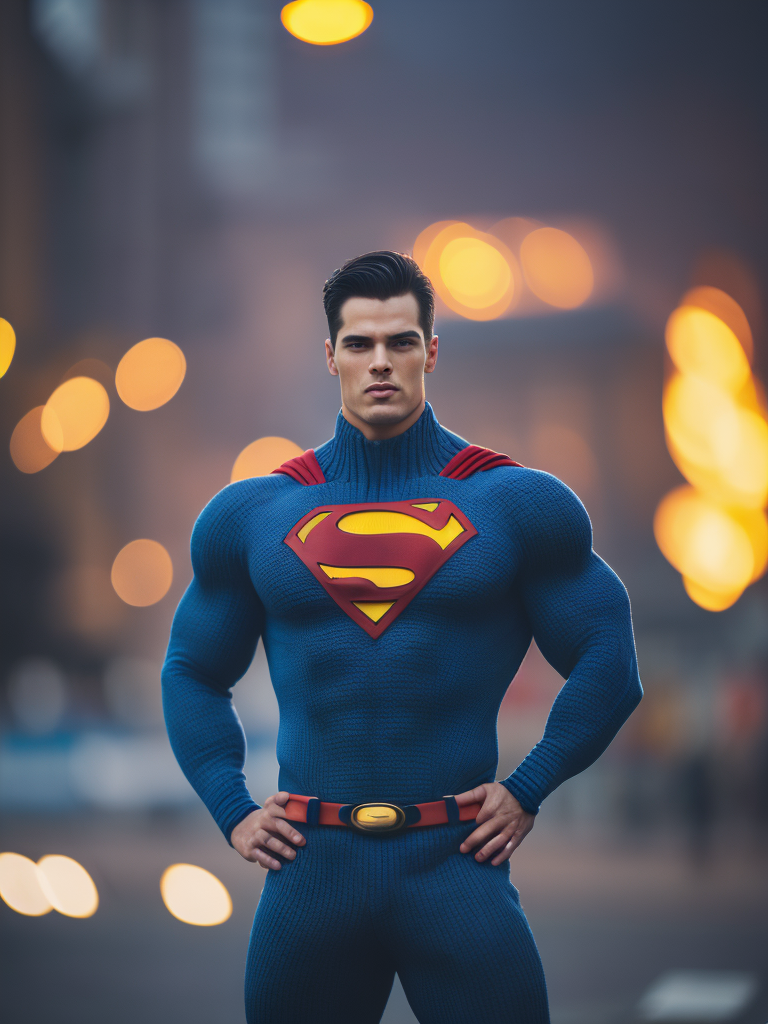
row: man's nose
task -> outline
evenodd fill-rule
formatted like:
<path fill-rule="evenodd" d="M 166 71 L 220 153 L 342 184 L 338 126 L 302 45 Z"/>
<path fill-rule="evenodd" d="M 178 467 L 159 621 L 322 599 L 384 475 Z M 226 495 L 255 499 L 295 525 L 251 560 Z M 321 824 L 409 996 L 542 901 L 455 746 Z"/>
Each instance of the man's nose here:
<path fill-rule="evenodd" d="M 387 347 L 383 342 L 374 345 L 372 352 L 372 357 L 369 369 L 371 373 L 388 373 L 392 371 L 392 366 Z"/>

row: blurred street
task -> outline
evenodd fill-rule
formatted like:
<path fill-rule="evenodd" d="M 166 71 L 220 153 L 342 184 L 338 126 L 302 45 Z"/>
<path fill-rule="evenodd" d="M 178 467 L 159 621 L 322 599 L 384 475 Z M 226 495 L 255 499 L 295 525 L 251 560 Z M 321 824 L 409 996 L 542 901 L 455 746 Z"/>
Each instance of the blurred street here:
<path fill-rule="evenodd" d="M 39 919 L 21 917 L 0 904 L 0 982 L 3 994 L 3 1019 L 10 1024 L 35 1024 L 50 1019 L 66 1024 L 105 1020 L 120 1024 L 185 1021 L 189 1024 L 238 1024 L 243 1021 L 242 992 L 244 961 L 250 925 L 264 873 L 241 860 L 201 814 L 176 816 L 108 815 L 42 820 L 14 817 L 3 821 L 2 845 L 36 857 L 48 850 L 65 853 L 85 864 L 99 887 L 102 904 L 94 917 L 80 922 L 53 913 Z M 764 859 L 721 835 L 711 863 L 701 869 L 692 868 L 680 848 L 642 840 L 629 844 L 552 825 L 543 818 L 512 859 L 512 875 L 538 943 L 548 978 L 553 1024 L 630 1024 L 643 991 L 668 969 L 749 970 L 761 980 L 759 995 L 734 1024 L 764 1024 L 768 1014 L 768 879 Z M 172 861 L 188 861 L 211 869 L 229 888 L 235 909 L 229 921 L 216 928 L 195 928 L 173 919 L 162 904 L 158 884 L 161 873 Z M 400 986 L 395 985 L 384 1024 L 411 1024 L 414 1020 Z"/>
<path fill-rule="evenodd" d="M 2 0 L 0 11 L 0 982 L 2 1024 L 243 1024 L 242 983 L 249 929 L 264 876 L 230 850 L 177 765 L 162 720 L 160 674 L 174 612 L 192 577 L 189 538 L 200 511 L 228 483 L 265 474 L 333 434 L 340 388 L 324 364 L 323 282 L 351 256 L 387 248 L 410 254 L 435 285 L 439 361 L 425 388 L 439 422 L 468 441 L 560 478 L 585 503 L 597 552 L 618 573 L 630 596 L 643 700 L 598 762 L 547 797 L 534 831 L 512 859 L 512 872 L 545 962 L 554 1024 L 631 1024 L 635 1021 L 765 1023 L 768 1019 L 768 239 L 767 5 L 752 3 L 459 0 L 104 0 Z M 563 680 L 533 641 L 498 713 L 499 780 L 510 774 L 539 740 Z M 262 642 L 232 697 L 248 740 L 247 784 L 258 802 L 276 790 L 279 711 Z M 193 904 L 208 884 L 212 901 L 190 925 L 172 917 L 159 893 L 162 872 L 178 862 L 205 868 L 186 894 Z M 404 993 L 396 982 L 384 1024 L 414 1024 Z M 47 867 L 69 873 L 58 889 L 39 860 L 53 854 L 75 859 Z"/>

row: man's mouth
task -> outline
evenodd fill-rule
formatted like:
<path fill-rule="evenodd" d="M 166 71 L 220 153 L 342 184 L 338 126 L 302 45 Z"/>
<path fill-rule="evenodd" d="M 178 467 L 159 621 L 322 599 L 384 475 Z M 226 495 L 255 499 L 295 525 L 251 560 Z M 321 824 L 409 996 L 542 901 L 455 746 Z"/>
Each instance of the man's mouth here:
<path fill-rule="evenodd" d="M 365 393 L 371 394 L 377 397 L 387 397 L 395 393 L 398 389 L 393 383 L 384 381 L 386 382 L 377 382 L 370 385 L 365 389 Z"/>

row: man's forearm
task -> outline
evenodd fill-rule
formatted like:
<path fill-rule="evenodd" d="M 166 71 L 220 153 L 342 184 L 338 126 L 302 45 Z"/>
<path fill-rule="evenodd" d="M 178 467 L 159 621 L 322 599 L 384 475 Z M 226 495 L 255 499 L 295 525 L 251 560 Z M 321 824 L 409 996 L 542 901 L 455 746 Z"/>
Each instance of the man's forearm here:
<path fill-rule="evenodd" d="M 245 736 L 229 695 L 220 693 L 209 686 L 182 673 L 172 664 L 166 663 L 163 673 L 163 706 L 168 733 L 174 753 L 185 775 L 229 841 L 232 829 L 252 811 L 258 808 L 248 791 L 243 770 L 246 756 Z"/>
<path fill-rule="evenodd" d="M 636 660 L 633 654 L 623 666 L 620 658 L 612 663 L 587 656 L 580 661 L 561 690 L 550 713 L 542 739 L 503 784 L 529 813 L 536 813 L 543 799 L 564 781 L 586 769 L 603 753 L 639 702 L 642 695 Z"/>

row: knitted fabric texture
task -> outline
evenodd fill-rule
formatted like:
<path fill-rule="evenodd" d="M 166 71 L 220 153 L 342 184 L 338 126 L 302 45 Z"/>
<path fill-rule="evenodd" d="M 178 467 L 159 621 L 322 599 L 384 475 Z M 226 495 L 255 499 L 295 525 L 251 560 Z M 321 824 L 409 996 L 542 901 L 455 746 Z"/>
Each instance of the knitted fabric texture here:
<path fill-rule="evenodd" d="M 248 668 L 261 635 L 281 713 L 277 745 L 280 789 L 342 803 L 385 800 L 403 805 L 434 800 L 494 780 L 498 759 L 496 721 L 502 699 L 534 637 L 543 655 L 566 680 L 550 712 L 543 738 L 503 783 L 531 814 L 560 783 L 589 766 L 605 749 L 641 697 L 627 592 L 615 574 L 591 549 L 591 523 L 579 499 L 555 477 L 533 470 L 502 465 L 458 481 L 438 475 L 467 442 L 440 426 L 429 405 L 415 425 L 394 439 L 371 443 L 339 414 L 334 437 L 315 452 L 326 482 L 306 486 L 283 474 L 240 481 L 221 491 L 201 513 L 192 536 L 193 579 L 176 612 L 163 673 L 164 710 L 171 743 L 183 771 L 228 839 L 235 825 L 257 807 L 244 778 L 245 738 L 232 701 L 232 688 Z M 338 606 L 284 540 L 301 518 L 320 506 L 402 501 L 421 503 L 452 501 L 477 530 L 440 568 L 376 640 Z"/>

